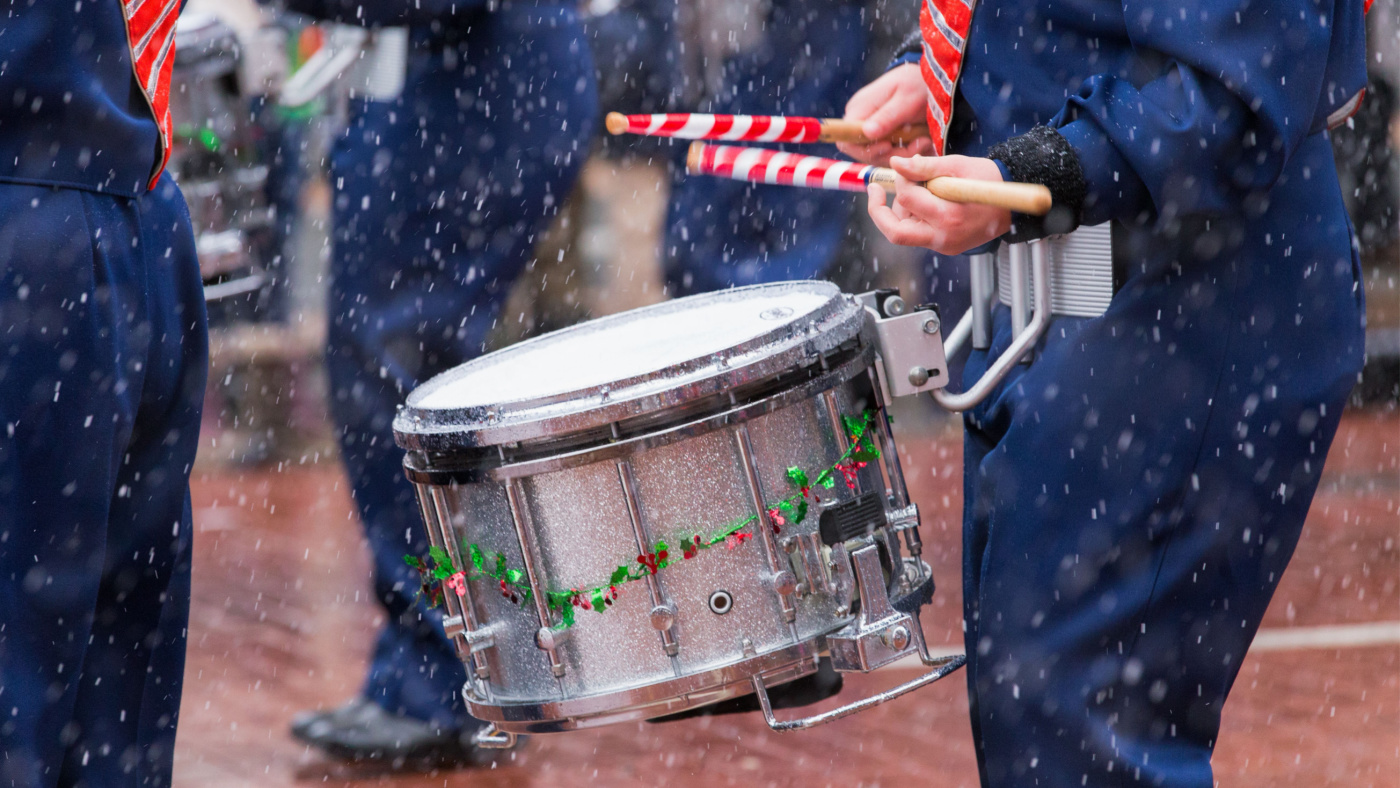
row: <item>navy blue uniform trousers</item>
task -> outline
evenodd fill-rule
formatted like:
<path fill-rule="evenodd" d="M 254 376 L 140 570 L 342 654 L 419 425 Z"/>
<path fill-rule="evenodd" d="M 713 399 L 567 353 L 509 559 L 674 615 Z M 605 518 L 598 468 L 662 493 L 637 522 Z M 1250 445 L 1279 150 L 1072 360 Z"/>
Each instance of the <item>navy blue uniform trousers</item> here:
<path fill-rule="evenodd" d="M 188 479 L 196 450 L 207 363 L 204 301 L 189 219 L 182 197 L 167 175 L 154 191 L 133 199 L 68 189 L 0 183 L 0 442 L 0 753 L 0 784 L 24 786 L 168 785 L 181 690 L 190 590 L 190 510 Z"/>
<path fill-rule="evenodd" d="M 969 685 L 976 747 L 984 786 L 1156 786 L 1212 788 L 1211 756 L 1226 696 L 1297 541 L 1337 422 L 1362 361 L 1363 337 L 1359 269 L 1325 133 L 1307 138 L 1286 165 L 1280 184 L 1311 183 L 1311 187 L 1276 189 L 1254 214 L 1170 223 L 1163 229 L 1116 229 L 1126 283 L 1100 319 L 1055 319 L 1032 364 L 1022 366 L 966 419 L 964 593 Z M 996 310 L 993 356 L 1012 341 L 1006 308 Z M 969 381 L 987 367 L 988 353 L 974 353 L 966 366 Z"/>
<path fill-rule="evenodd" d="M 376 645 L 363 693 L 387 710 L 453 728 L 468 722 L 460 695 L 466 672 L 442 633 L 439 618 L 416 601 L 419 579 L 402 561 L 405 553 L 423 554 L 428 548 L 413 490 L 405 478 L 390 426 L 397 407 L 417 384 L 480 354 L 510 285 L 532 254 L 535 238 L 566 197 L 585 158 L 598 115 L 592 67 L 579 24 L 570 8 L 507 5 L 479 17 L 463 44 L 412 55 L 406 94 L 399 102 L 360 103 L 334 153 L 331 171 L 336 182 L 328 358 L 333 410 L 344 460 L 374 560 L 374 591 L 388 618 Z"/>

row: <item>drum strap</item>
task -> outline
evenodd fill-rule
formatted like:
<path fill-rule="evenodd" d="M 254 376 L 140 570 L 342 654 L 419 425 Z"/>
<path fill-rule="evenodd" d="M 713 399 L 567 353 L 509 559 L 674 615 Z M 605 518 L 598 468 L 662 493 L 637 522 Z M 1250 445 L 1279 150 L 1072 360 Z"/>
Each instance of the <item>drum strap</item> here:
<path fill-rule="evenodd" d="M 1087 317 L 1097 317 L 1105 312 L 1116 290 L 1114 273 L 1111 222 L 1094 226 L 1082 226 L 1071 233 L 1046 239 L 1050 255 L 1050 282 L 1052 313 L 1056 315 Z M 1012 303 L 1010 262 L 1007 245 L 1003 244 L 997 254 L 997 294 L 1000 301 L 1008 305 Z"/>
<path fill-rule="evenodd" d="M 173 132 L 169 103 L 171 78 L 175 57 L 176 24 L 183 0 L 122 0 L 121 6 L 126 24 L 133 75 L 158 127 L 159 133 L 157 159 L 147 187 L 154 188 L 169 159 Z"/>

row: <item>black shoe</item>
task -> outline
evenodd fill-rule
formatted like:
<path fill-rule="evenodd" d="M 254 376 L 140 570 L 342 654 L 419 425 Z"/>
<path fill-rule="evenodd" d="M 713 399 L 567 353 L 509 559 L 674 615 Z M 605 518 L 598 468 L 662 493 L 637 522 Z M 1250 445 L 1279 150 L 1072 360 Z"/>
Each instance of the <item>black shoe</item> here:
<path fill-rule="evenodd" d="M 470 744 L 474 729 L 448 728 L 409 717 L 392 714 L 368 699 L 357 698 L 338 708 L 304 713 L 292 721 L 291 732 L 295 738 L 335 758 L 348 761 L 376 760 L 391 763 L 396 767 L 431 768 L 468 766 L 488 763 L 498 757 L 494 751 L 483 751 Z"/>
<path fill-rule="evenodd" d="M 843 685 L 842 675 L 833 669 L 829 659 L 822 659 L 817 672 L 767 690 L 773 707 L 777 709 L 794 708 L 814 704 L 839 693 Z M 762 711 L 755 693 L 743 696 L 653 719 L 649 722 L 661 723 L 703 716 L 733 714 Z"/>

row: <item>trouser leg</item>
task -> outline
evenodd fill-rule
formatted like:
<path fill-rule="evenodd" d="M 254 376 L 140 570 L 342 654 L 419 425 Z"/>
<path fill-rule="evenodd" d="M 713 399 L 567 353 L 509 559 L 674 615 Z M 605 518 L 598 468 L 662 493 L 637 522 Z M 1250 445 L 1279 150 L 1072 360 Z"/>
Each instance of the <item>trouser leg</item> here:
<path fill-rule="evenodd" d="M 0 774 L 20 785 L 169 785 L 188 605 L 188 475 L 196 444 L 206 356 L 203 302 L 188 220 L 173 188 L 161 199 L 122 200 L 72 191 L 6 186 L 0 189 L 0 247 L 7 250 L 0 314 L 9 351 L 0 363 L 0 416 L 6 427 L 0 442 L 0 584 L 6 625 L 0 637 L 0 681 L 7 713 L 0 729 L 5 757 Z"/>

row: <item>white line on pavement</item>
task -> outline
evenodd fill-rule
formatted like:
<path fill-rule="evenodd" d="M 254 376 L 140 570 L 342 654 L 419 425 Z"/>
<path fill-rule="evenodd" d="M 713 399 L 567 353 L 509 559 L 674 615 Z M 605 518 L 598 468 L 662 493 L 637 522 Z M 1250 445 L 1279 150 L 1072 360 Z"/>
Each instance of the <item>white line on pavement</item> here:
<path fill-rule="evenodd" d="M 1400 621 L 1384 621 L 1356 624 L 1262 629 L 1257 634 L 1250 648 L 1251 652 L 1352 648 L 1400 644 Z M 930 652 L 934 657 L 948 656 L 963 653 L 962 648 L 950 645 L 930 646 Z M 891 668 L 917 670 L 924 668 L 917 657 L 906 657 L 893 664 Z"/>

